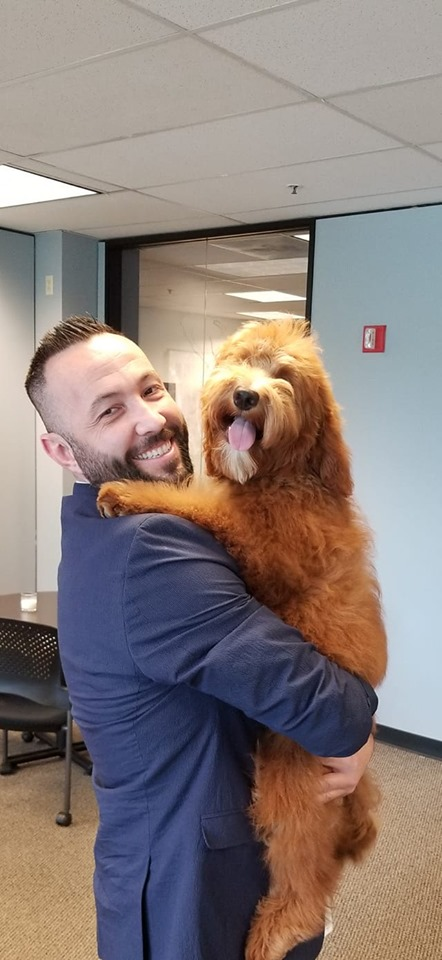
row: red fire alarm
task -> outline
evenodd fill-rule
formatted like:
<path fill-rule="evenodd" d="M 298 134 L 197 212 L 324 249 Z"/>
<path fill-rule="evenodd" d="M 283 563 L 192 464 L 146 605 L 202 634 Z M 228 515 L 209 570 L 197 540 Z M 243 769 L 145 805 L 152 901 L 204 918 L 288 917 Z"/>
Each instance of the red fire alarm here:
<path fill-rule="evenodd" d="M 364 352 L 377 353 L 385 351 L 386 325 L 378 325 L 374 326 L 363 326 L 363 332 L 362 351 Z"/>

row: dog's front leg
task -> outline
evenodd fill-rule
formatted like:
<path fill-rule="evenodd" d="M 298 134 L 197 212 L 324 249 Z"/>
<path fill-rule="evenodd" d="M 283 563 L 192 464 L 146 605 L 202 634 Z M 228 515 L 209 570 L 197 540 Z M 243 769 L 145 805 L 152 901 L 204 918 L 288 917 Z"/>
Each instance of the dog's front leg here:
<path fill-rule="evenodd" d="M 98 508 L 103 517 L 114 517 L 132 514 L 149 513 L 167 513 L 187 519 L 210 531 L 227 546 L 231 538 L 229 531 L 235 527 L 234 521 L 219 502 L 212 490 L 193 487 L 180 488 L 173 484 L 164 482 L 152 483 L 138 480 L 108 482 L 101 486 L 97 500 Z"/>

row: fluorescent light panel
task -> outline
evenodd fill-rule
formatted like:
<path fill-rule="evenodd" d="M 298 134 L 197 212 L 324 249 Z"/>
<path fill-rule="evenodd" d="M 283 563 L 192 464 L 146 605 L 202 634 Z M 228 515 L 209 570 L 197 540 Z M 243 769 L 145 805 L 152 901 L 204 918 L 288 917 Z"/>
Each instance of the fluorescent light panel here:
<path fill-rule="evenodd" d="M 9 207 L 50 201 L 59 199 L 63 199 L 95 194 L 98 192 L 82 188 L 57 180 L 15 168 L 8 165 L 0 165 L 0 207 Z"/>
<path fill-rule="evenodd" d="M 227 296 L 236 297 L 257 302 L 269 303 L 305 300 L 306 297 L 285 293 L 273 290 L 256 290 L 258 291 L 240 292 L 231 292 L 224 294 Z"/>
<path fill-rule="evenodd" d="M 274 320 L 297 319 L 304 319 L 304 315 L 300 315 L 287 312 L 269 311 L 258 312 L 237 312 L 238 316 L 250 317 L 256 319 Z"/>

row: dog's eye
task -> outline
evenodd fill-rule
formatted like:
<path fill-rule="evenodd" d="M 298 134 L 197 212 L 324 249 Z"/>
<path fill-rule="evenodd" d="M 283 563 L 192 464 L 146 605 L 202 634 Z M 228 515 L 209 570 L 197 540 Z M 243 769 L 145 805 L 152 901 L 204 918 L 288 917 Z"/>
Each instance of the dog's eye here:
<path fill-rule="evenodd" d="M 285 380 L 289 383 L 293 377 L 293 368 L 289 371 L 287 367 L 280 367 L 277 369 L 271 371 L 271 375 L 273 379 Z"/>

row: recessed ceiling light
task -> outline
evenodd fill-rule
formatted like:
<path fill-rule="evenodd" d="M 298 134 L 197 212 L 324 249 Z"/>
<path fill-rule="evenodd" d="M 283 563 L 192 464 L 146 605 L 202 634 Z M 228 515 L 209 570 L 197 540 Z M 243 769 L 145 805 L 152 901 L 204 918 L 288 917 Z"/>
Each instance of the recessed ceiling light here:
<path fill-rule="evenodd" d="M 300 315 L 286 312 L 270 311 L 265 311 L 261 312 L 238 312 L 237 316 L 251 317 L 255 319 L 277 320 L 294 319 L 305 319 L 303 315 Z"/>
<path fill-rule="evenodd" d="M 266 302 L 270 303 L 275 302 L 283 302 L 305 300 L 306 296 L 300 296 L 273 290 L 256 290 L 258 291 L 242 292 L 231 292 L 224 294 L 228 296 L 236 297 L 258 302 Z"/>
<path fill-rule="evenodd" d="M 97 193 L 97 191 L 82 188 L 57 180 L 15 168 L 8 165 L 0 165 L 0 207 L 9 207 L 44 202 L 52 200 L 78 197 Z"/>

